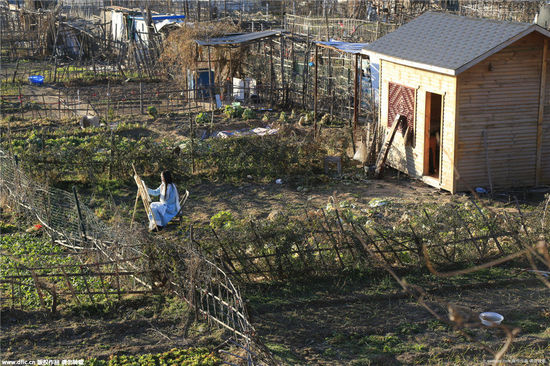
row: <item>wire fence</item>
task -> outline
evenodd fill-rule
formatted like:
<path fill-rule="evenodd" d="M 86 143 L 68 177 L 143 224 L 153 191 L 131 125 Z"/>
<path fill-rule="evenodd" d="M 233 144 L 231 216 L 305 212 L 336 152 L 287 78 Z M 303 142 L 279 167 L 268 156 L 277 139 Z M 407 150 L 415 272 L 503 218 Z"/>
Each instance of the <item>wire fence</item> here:
<path fill-rule="evenodd" d="M 2 117 L 13 116 L 22 119 L 48 118 L 52 119 L 73 118 L 81 118 L 85 116 L 98 116 L 105 122 L 111 121 L 116 117 L 123 117 L 148 114 L 154 117 L 167 114 L 195 113 L 215 110 L 235 102 L 254 108 L 263 109 L 269 108 L 275 101 L 269 92 L 278 90 L 266 85 L 237 87 L 230 83 L 219 86 L 210 86 L 206 85 L 191 89 L 178 87 L 170 84 L 133 82 L 123 85 L 104 86 L 59 88 L 46 87 L 40 88 L 29 88 L 19 85 L 10 91 L 5 91 L 0 94 L 0 113 Z"/>
<path fill-rule="evenodd" d="M 400 25 L 378 21 L 372 21 L 350 18 L 332 18 L 302 16 L 286 14 L 284 18 L 284 29 L 294 34 L 303 35 L 308 35 L 313 39 L 318 40 L 325 40 L 336 39 L 351 42 L 371 42 L 395 30 Z"/>
<path fill-rule="evenodd" d="M 89 208 L 81 203 L 75 190 L 71 193 L 52 187 L 45 187 L 31 179 L 20 169 L 17 159 L 0 149 L 0 195 L 40 222 L 55 243 L 71 250 L 82 252 L 92 251 L 102 258 L 105 266 L 114 266 L 114 273 L 100 268 L 80 275 L 68 269 L 80 268 L 81 273 L 87 268 L 77 265 L 59 268 L 52 266 L 46 269 L 55 273 L 40 272 L 42 268 L 19 268 L 28 272 L 9 277 L 2 276 L 3 284 L 13 289 L 11 298 L 4 298 L 2 303 L 11 302 L 12 306 L 16 303 L 15 293 L 25 285 L 23 280 L 32 278 L 42 304 L 46 305 L 42 291 L 49 292 L 54 304 L 59 296 L 72 295 L 77 302 L 80 296 L 113 295 L 105 286 L 95 291 L 91 288 L 77 292 L 66 278 L 82 276 L 89 281 L 94 278 L 105 283 L 107 276 L 112 276 L 116 284 L 116 296 L 139 291 L 133 288 L 122 291 L 121 276 L 128 276 L 146 292 L 155 287 L 165 286 L 188 303 L 195 312 L 195 319 L 202 319 L 228 330 L 235 341 L 246 350 L 246 361 L 249 365 L 264 364 L 270 356 L 254 337 L 255 331 L 249 320 L 244 303 L 239 291 L 225 271 L 204 256 L 198 249 L 191 246 L 168 242 L 160 238 L 153 238 L 138 230 L 131 230 L 123 222 L 111 227 L 99 220 Z M 67 284 L 68 292 L 55 291 L 45 280 L 55 278 Z M 90 265 L 97 267 L 99 262 Z"/>
<path fill-rule="evenodd" d="M 0 287 L 4 296 L 0 296 L 0 303 L 3 307 L 18 308 L 22 310 L 35 308 L 38 303 L 43 308 L 50 308 L 52 312 L 56 312 L 58 306 L 64 302 L 85 303 L 95 304 L 103 300 L 110 301 L 114 298 L 121 300 L 122 296 L 133 294 L 147 294 L 152 292 L 150 288 L 145 287 L 135 281 L 134 277 L 147 275 L 141 272 L 122 270 L 126 263 L 140 258 L 130 258 L 119 261 L 108 261 L 91 248 L 87 250 L 41 254 L 43 261 L 40 265 L 34 266 L 25 265 L 22 261 L 23 257 L 4 252 L 0 254 L 10 265 L 9 274 L 3 273 L 0 279 Z"/>

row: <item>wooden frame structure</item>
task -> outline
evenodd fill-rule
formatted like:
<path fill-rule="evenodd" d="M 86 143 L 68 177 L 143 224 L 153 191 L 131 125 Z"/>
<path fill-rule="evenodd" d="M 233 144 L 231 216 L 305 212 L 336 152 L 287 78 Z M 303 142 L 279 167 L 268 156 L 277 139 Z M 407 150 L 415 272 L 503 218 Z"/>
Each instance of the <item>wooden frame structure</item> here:
<path fill-rule="evenodd" d="M 134 172 L 134 179 L 138 188 L 135 201 L 130 228 L 133 226 L 135 215 L 137 208 L 139 197 L 142 200 L 144 207 L 146 213 L 149 220 L 152 218 L 154 225 L 154 230 L 158 230 L 158 228 L 151 209 L 151 199 L 148 193 L 146 185 L 144 181 L 140 177 L 137 172 L 133 163 L 132 165 Z"/>

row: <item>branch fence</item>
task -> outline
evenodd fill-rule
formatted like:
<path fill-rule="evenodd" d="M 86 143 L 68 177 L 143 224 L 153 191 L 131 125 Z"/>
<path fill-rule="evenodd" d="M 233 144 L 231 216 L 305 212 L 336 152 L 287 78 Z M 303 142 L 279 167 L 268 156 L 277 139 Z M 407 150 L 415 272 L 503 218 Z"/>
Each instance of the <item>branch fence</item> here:
<path fill-rule="evenodd" d="M 99 259 L 90 264 L 73 264 L 65 266 L 34 267 L 16 266 L 20 271 L 19 275 L 2 276 L 3 294 L 9 294 L 1 299 L 2 305 L 16 307 L 18 296 L 24 288 L 30 286 L 34 288 L 42 306 L 56 308 L 57 301 L 68 296 L 78 302 L 82 296 L 87 296 L 94 302 L 94 296 L 116 297 L 131 293 L 146 293 L 159 286 L 166 286 L 194 309 L 196 318 L 227 329 L 235 342 L 247 352 L 245 360 L 248 365 L 259 365 L 269 363 L 270 356 L 255 337 L 255 330 L 249 321 L 244 302 L 238 289 L 224 270 L 201 254 L 200 250 L 189 245 L 184 246 L 148 236 L 136 230 L 131 231 L 123 224 L 110 227 L 99 220 L 88 207 L 80 203 L 76 191 L 72 193 L 51 187 L 45 187 L 29 178 L 19 167 L 16 159 L 0 149 L 0 193 L 3 198 L 40 222 L 54 242 L 81 256 L 90 252 Z M 84 281 L 84 288 L 76 289 L 71 278 L 81 277 Z M 10 258 L 17 263 L 17 258 Z M 169 266 L 166 258 L 170 258 Z"/>

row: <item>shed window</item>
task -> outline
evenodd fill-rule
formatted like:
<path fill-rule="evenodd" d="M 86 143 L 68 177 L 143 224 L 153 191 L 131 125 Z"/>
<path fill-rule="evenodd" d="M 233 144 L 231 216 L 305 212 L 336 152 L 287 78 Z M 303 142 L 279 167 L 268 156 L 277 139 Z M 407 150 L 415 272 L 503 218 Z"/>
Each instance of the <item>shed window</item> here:
<path fill-rule="evenodd" d="M 405 117 L 410 131 L 414 131 L 414 119 L 415 115 L 414 111 L 415 103 L 415 89 L 394 83 L 390 82 L 389 85 L 388 120 L 388 127 L 391 127 L 396 115 L 399 114 Z M 403 126 L 398 126 L 401 131 Z"/>

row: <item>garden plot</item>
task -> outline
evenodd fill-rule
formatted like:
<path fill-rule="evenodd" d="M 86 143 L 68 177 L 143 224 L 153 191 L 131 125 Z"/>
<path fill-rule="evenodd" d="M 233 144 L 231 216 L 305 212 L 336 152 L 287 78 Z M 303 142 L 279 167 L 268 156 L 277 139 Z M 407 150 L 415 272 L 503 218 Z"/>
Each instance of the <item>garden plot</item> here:
<path fill-rule="evenodd" d="M 310 129 L 270 113 L 267 122 L 280 125 L 281 132 L 273 136 L 245 136 L 226 139 L 191 139 L 188 115 L 141 116 L 135 120 L 113 119 L 114 129 L 80 128 L 75 122 L 50 124 L 43 122 L 38 129 L 24 121 L 14 121 L 2 148 L 18 154 L 22 168 L 37 180 L 68 191 L 75 184 L 83 203 L 105 223 L 129 223 L 136 193 L 131 166 L 132 162 L 151 188 L 158 184 L 160 170 L 169 169 L 175 173 L 177 187 L 192 192 L 182 219 L 149 238 L 174 243 L 172 249 L 198 246 L 238 282 L 255 334 L 281 364 L 437 364 L 448 361 L 464 365 L 493 358 L 496 352 L 506 340 L 504 329 L 464 328 L 449 322 L 447 303 L 467 309 L 466 314 L 477 316 L 481 311 L 496 311 L 504 315 L 504 326 L 521 329 L 505 357 L 543 358 L 548 349 L 548 290 L 535 275 L 520 270 L 531 268 L 528 260 L 518 257 L 502 266 L 446 278 L 437 276 L 426 269 L 426 257 L 438 272 L 469 269 L 473 265 L 516 254 L 519 248 L 526 248 L 535 236 L 547 234 L 545 201 L 522 202 L 476 199 L 468 195 L 452 196 L 391 172 L 384 180 L 373 180 L 345 158 L 343 175 L 325 175 L 321 159 L 328 154 L 345 156 L 349 146 L 342 143 L 349 131 L 343 128 L 324 127 L 323 143 L 314 143 Z M 157 295 L 113 297 L 112 302 L 90 306 L 65 302 L 57 316 L 37 321 L 45 312 L 3 310 L 10 322 L 3 322 L 2 346 L 17 358 L 33 345 L 33 355 L 59 355 L 80 352 L 82 357 L 106 358 L 110 355 L 168 352 L 172 347 L 207 346 L 210 352 L 226 339 L 213 323 L 191 321 L 190 335 L 185 336 L 185 313 L 165 288 L 159 286 Z M 169 258 L 180 258 L 159 246 L 150 248 L 155 254 L 153 282 L 168 283 L 178 262 Z M 384 270 L 389 264 L 403 280 L 426 291 L 425 301 L 443 320 L 434 317 L 417 297 L 406 292 Z M 224 119 L 218 112 L 213 126 L 217 129 L 237 129 L 267 123 L 258 117 L 245 121 L 235 118 Z M 18 225 L 18 212 L 1 220 Z M 145 227 L 146 217 L 140 209 L 137 216 L 138 225 Z M 74 325 L 76 317 L 90 326 L 89 331 Z M 24 326 L 24 338 L 16 334 L 19 326 Z M 200 127 L 209 130 L 210 120 Z"/>

